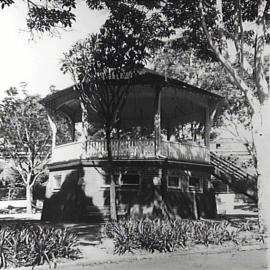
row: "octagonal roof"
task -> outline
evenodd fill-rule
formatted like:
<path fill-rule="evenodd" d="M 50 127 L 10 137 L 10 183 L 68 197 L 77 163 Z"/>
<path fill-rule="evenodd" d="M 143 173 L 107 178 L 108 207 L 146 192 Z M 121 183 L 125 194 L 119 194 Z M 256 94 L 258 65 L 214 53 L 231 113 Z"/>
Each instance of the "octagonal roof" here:
<path fill-rule="evenodd" d="M 156 86 L 162 87 L 161 96 L 161 123 L 162 127 L 170 127 L 192 121 L 203 122 L 205 117 L 205 108 L 209 108 L 210 112 L 223 98 L 219 95 L 202 89 L 172 78 L 167 78 L 163 75 L 154 71 L 147 69 L 143 69 L 136 78 L 132 80 L 127 99 L 120 117 L 122 127 L 141 126 L 152 127 L 155 110 L 155 106 Z M 66 114 L 76 122 L 81 122 L 81 112 L 79 100 L 79 94 L 75 86 L 70 87 L 59 91 L 45 97 L 42 102 L 50 111 L 59 112 Z M 100 125 L 102 121 L 96 112 L 92 111 L 89 115 L 92 122 Z M 128 83 L 128 77 L 117 83 L 125 84 Z"/>

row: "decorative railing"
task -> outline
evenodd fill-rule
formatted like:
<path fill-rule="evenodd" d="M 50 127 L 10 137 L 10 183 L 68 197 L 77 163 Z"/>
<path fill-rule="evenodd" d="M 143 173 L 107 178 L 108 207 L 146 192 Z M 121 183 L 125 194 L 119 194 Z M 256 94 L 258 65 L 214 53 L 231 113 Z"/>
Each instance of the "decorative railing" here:
<path fill-rule="evenodd" d="M 131 139 L 129 140 L 112 140 L 111 143 L 112 156 L 118 159 L 151 158 L 155 157 L 155 140 L 141 140 Z M 86 146 L 86 158 L 107 158 L 107 148 L 106 141 L 102 140 L 98 141 L 97 140 L 93 141 L 87 141 Z"/>
<path fill-rule="evenodd" d="M 157 146 L 155 140 L 151 139 L 147 140 L 132 139 L 128 140 L 117 140 L 113 139 L 111 142 L 112 157 L 115 159 L 143 159 L 166 158 L 173 160 L 177 160 L 199 162 L 209 162 L 210 160 L 209 150 L 203 146 L 177 142 L 161 141 L 159 148 Z M 105 159 L 107 156 L 107 145 L 105 140 L 90 140 L 83 143 L 81 142 L 71 143 L 54 147 L 52 154 L 52 162 L 56 162 L 79 159 Z"/>
<path fill-rule="evenodd" d="M 58 162 L 74 160 L 82 158 L 83 154 L 83 146 L 82 142 L 72 142 L 74 143 L 69 143 L 57 146 L 52 149 L 52 153 L 51 160 L 53 162 Z"/>
<path fill-rule="evenodd" d="M 208 149 L 204 146 L 192 144 L 175 142 L 166 141 L 162 141 L 161 144 L 161 155 L 173 160 L 178 160 L 202 162 L 210 162 L 210 153 Z"/>

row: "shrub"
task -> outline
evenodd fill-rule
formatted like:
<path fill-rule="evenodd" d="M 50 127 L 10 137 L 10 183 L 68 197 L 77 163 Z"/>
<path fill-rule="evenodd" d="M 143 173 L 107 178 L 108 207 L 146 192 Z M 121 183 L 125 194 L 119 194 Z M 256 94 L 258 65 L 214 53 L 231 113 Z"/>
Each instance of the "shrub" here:
<path fill-rule="evenodd" d="M 141 220 L 138 222 L 137 237 L 136 241 L 138 246 L 148 251 L 153 252 L 156 250 L 163 252 L 172 251 L 176 243 L 175 231 L 172 228 L 171 224 L 162 220 L 158 219 L 153 221 L 147 220 Z"/>
<path fill-rule="evenodd" d="M 47 262 L 51 268 L 51 262 L 56 266 L 56 258 L 66 258 L 73 259 L 78 258 L 79 252 L 77 245 L 78 243 L 76 235 L 63 228 L 56 228 L 48 226 L 25 224 L 12 224 L 8 225 L 0 226 L 0 268 L 12 267 L 31 266 L 40 265 Z"/>
<path fill-rule="evenodd" d="M 210 244 L 221 245 L 225 242 L 231 242 L 237 244 L 241 243 L 240 234 L 240 229 L 228 230 L 229 222 L 225 221 L 220 222 L 216 221 L 209 221 L 176 220 L 167 220 L 157 219 L 153 220 L 149 219 L 142 219 L 140 220 L 122 220 L 118 222 L 111 222 L 106 224 L 105 228 L 105 232 L 107 236 L 113 239 L 115 250 L 114 248 L 115 253 L 122 254 L 126 252 L 132 252 L 137 249 L 143 249 L 152 252 L 156 251 L 163 252 L 170 252 L 179 247 L 184 248 L 191 245 L 202 244 L 206 246 Z"/>
<path fill-rule="evenodd" d="M 156 250 L 160 252 L 169 252 L 174 250 L 176 246 L 185 246 L 187 241 L 182 233 L 186 228 L 178 226 L 176 222 L 172 223 L 172 222 L 159 219 L 154 220 L 146 219 L 140 220 L 124 220 L 117 222 L 107 223 L 105 227 L 105 232 L 108 237 L 113 238 L 115 247 L 115 253 L 122 254 L 126 252 L 132 252 L 136 249 L 143 249 L 152 252 Z"/>
<path fill-rule="evenodd" d="M 128 251 L 129 252 L 131 252 L 138 247 L 136 247 L 137 243 L 135 238 L 137 230 L 137 224 L 130 220 L 128 221 L 123 221 L 117 222 L 107 223 L 105 228 L 105 232 L 107 236 L 114 239 L 115 248 L 114 252 L 119 254 L 123 254 Z"/>

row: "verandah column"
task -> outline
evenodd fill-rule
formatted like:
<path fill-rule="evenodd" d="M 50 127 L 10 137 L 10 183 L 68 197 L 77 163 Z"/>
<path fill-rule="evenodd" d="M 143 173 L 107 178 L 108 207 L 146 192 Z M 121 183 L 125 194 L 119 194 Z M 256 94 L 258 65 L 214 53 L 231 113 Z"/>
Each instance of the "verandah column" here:
<path fill-rule="evenodd" d="M 211 123 L 210 118 L 209 107 L 206 107 L 205 110 L 205 122 L 204 139 L 205 146 L 206 146 L 208 150 L 210 146 L 210 139 Z"/>
<path fill-rule="evenodd" d="M 76 134 L 75 122 L 72 118 L 71 120 L 73 122 L 70 123 L 71 127 L 69 128 L 71 128 L 71 132 L 72 142 L 74 142 L 76 138 L 75 136 Z"/>
<path fill-rule="evenodd" d="M 89 125 L 87 107 L 84 103 L 82 99 L 80 99 L 81 114 L 82 132 L 82 138 L 83 136 L 82 143 L 82 157 L 87 157 L 88 144 L 89 132 Z"/>
<path fill-rule="evenodd" d="M 47 115 L 50 127 L 52 131 L 52 150 L 54 149 L 56 145 L 56 141 L 57 127 L 55 122 L 53 121 L 52 116 L 52 112 L 49 108 L 47 111 Z"/>
<path fill-rule="evenodd" d="M 217 109 L 218 104 L 214 105 L 216 106 L 209 106 L 205 108 L 205 126 L 204 139 L 205 145 L 209 152 L 210 148 L 210 138 L 211 128 L 213 124 L 215 115 L 216 115 Z M 210 161 L 210 157 L 208 157 L 209 159 Z"/>
<path fill-rule="evenodd" d="M 81 117 L 82 129 L 83 141 L 87 141 L 89 134 L 88 135 L 89 127 L 89 126 L 87 114 L 87 109 L 84 103 L 83 102 L 83 101 L 80 102 L 81 112 Z"/>
<path fill-rule="evenodd" d="M 75 140 L 75 121 L 72 113 L 68 114 L 69 113 L 64 113 L 65 116 L 68 121 L 69 128 L 71 136 L 71 139 L 73 143 Z"/>
<path fill-rule="evenodd" d="M 159 85 L 155 87 L 155 101 L 154 108 L 155 112 L 154 119 L 154 124 L 155 142 L 155 155 L 156 157 L 160 155 L 161 133 L 161 95 L 162 87 Z"/>

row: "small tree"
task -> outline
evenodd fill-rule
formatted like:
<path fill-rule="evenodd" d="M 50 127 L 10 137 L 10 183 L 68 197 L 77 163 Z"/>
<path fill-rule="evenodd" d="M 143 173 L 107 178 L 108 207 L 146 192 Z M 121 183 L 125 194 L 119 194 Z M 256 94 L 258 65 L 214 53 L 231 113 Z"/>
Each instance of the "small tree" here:
<path fill-rule="evenodd" d="M 119 6 L 113 11 L 120 16 L 112 16 L 101 29 L 99 34 L 90 36 L 81 42 L 76 43 L 68 53 L 66 53 L 63 62 L 63 71 L 71 74 L 77 89 L 80 94 L 80 99 L 82 107 L 84 130 L 87 130 L 85 136 L 89 136 L 89 125 L 93 124 L 88 118 L 90 110 L 95 111 L 104 127 L 106 137 L 108 164 L 108 175 L 110 178 L 110 194 L 111 218 L 116 220 L 115 191 L 115 185 L 112 172 L 112 162 L 113 158 L 111 148 L 111 141 L 112 131 L 117 125 L 121 116 L 121 111 L 125 103 L 132 80 L 135 78 L 138 72 L 143 66 L 148 55 L 147 50 L 149 44 L 152 44 L 155 39 L 155 32 L 143 31 L 139 30 L 145 26 L 146 14 L 134 13 L 133 10 L 125 6 Z M 135 23 L 135 27 L 131 28 L 127 18 L 133 18 Z"/>
<path fill-rule="evenodd" d="M 46 112 L 43 107 L 39 102 L 39 96 L 30 96 L 24 90 L 22 94 L 24 98 L 20 98 L 17 88 L 11 88 L 6 91 L 7 95 L 3 100 L 0 107 L 0 121 L 1 143 L 2 152 L 5 158 L 11 160 L 12 167 L 19 173 L 26 188 L 27 213 L 31 213 L 32 209 L 32 189 L 37 180 L 45 171 L 45 165 L 48 161 L 50 145 L 50 134 L 48 133 L 49 127 L 47 120 Z"/>
<path fill-rule="evenodd" d="M 120 114 L 127 96 L 130 84 L 121 85 L 120 80 L 125 78 L 128 73 L 133 74 L 134 70 L 132 66 L 130 70 L 126 65 L 126 58 L 118 59 L 111 55 L 106 54 L 106 44 L 103 44 L 97 35 L 92 35 L 81 43 L 77 43 L 65 58 L 63 67 L 64 71 L 70 71 L 76 84 L 76 89 L 80 94 L 80 99 L 83 117 L 82 121 L 84 134 L 86 141 L 89 135 L 92 124 L 88 117 L 91 110 L 97 113 L 105 130 L 105 135 L 107 148 L 108 166 L 108 176 L 110 184 L 110 199 L 111 219 L 115 220 L 117 219 L 115 186 L 112 163 L 113 159 L 111 148 L 111 134 L 116 125 L 119 120 Z M 76 75 L 77 66 L 81 64 L 81 70 Z M 122 61 L 118 65 L 117 59 Z"/>

